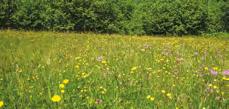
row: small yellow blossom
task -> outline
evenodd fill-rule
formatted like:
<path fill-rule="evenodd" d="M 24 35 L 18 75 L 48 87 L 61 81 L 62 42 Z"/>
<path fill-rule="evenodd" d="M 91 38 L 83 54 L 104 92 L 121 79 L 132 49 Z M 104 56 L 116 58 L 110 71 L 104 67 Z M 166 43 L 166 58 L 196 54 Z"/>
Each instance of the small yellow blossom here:
<path fill-rule="evenodd" d="M 215 84 L 213 87 L 214 89 L 218 89 L 218 88 Z"/>
<path fill-rule="evenodd" d="M 149 67 L 147 68 L 145 69 L 147 70 L 151 70 L 153 69 Z"/>
<path fill-rule="evenodd" d="M 79 65 L 75 65 L 75 68 L 78 69 L 81 67 Z"/>
<path fill-rule="evenodd" d="M 208 67 L 204 67 L 205 70 L 209 70 Z"/>
<path fill-rule="evenodd" d="M 162 93 L 165 93 L 165 90 L 161 90 Z"/>
<path fill-rule="evenodd" d="M 64 91 L 62 88 L 61 93 L 65 93 L 65 89 Z"/>
<path fill-rule="evenodd" d="M 207 86 L 211 87 L 214 85 L 210 84 Z"/>
<path fill-rule="evenodd" d="M 132 67 L 131 70 L 132 71 L 138 70 L 137 69 L 136 65 L 135 67 Z"/>
<path fill-rule="evenodd" d="M 86 78 L 90 75 L 87 73 L 83 72 L 81 75 L 82 78 Z"/>
<path fill-rule="evenodd" d="M 64 84 L 60 84 L 59 87 L 59 88 L 64 89 L 65 85 Z"/>
<path fill-rule="evenodd" d="M 213 70 L 217 70 L 216 71 L 220 69 L 217 67 L 213 67 Z"/>
<path fill-rule="evenodd" d="M 224 92 L 221 92 L 222 95 L 224 95 Z"/>
<path fill-rule="evenodd" d="M 150 95 L 149 94 L 146 98 L 151 101 L 154 101 L 155 99 L 156 98 Z"/>
<path fill-rule="evenodd" d="M 104 60 L 100 63 L 105 64 L 106 64 L 108 63 Z"/>
<path fill-rule="evenodd" d="M 225 77 L 224 77 L 221 79 L 228 81 L 229 81 L 229 78 Z"/>
<path fill-rule="evenodd" d="M 61 97 L 59 95 L 55 95 L 50 99 L 54 102 L 60 102 L 61 101 Z"/>
<path fill-rule="evenodd" d="M 69 82 L 69 80 L 68 79 L 64 79 L 63 82 L 63 84 L 68 84 Z"/>
<path fill-rule="evenodd" d="M 82 57 L 75 57 L 75 60 L 78 60 Z"/>
<path fill-rule="evenodd" d="M 172 94 L 171 93 L 167 93 L 166 96 L 170 99 L 172 99 Z"/>
<path fill-rule="evenodd" d="M 3 107 L 4 103 L 4 102 L 0 100 L 0 108 Z"/>

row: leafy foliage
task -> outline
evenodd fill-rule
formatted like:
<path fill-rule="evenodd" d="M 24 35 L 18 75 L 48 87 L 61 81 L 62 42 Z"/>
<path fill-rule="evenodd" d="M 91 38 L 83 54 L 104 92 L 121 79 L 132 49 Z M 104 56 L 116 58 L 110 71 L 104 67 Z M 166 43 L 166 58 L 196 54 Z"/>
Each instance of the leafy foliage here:
<path fill-rule="evenodd" d="M 0 27 L 5 28 L 10 27 L 18 29 L 48 30 L 69 31 L 75 31 L 84 32 L 89 31 L 101 33 L 109 33 L 132 34 L 173 34 L 177 35 L 210 33 L 214 32 L 229 31 L 228 22 L 228 13 L 229 7 L 225 1 L 221 0 L 157 0 L 98 0 L 41 0 L 34 1 L 28 0 L 0 0 Z"/>

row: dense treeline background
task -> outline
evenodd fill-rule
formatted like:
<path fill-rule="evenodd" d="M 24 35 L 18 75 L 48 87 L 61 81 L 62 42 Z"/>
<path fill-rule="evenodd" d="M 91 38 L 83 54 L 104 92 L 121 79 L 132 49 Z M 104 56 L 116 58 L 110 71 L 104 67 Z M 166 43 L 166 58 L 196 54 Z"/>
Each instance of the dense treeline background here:
<path fill-rule="evenodd" d="M 173 34 L 178 35 L 193 34 L 193 35 L 205 33 L 225 32 L 229 31 L 229 0 L 0 0 L 0 28 L 28 29 L 37 30 L 69 31 L 74 31 L 85 32 L 89 31 L 101 33 L 137 34 L 146 34 L 150 35 L 155 34 Z"/>

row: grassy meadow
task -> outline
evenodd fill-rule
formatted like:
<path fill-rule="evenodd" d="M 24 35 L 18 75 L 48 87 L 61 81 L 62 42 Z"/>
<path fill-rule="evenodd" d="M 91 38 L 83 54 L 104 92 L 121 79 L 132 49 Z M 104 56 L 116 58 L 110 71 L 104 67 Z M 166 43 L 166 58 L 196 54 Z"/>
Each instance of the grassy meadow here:
<path fill-rule="evenodd" d="M 25 32 L 19 31 L 5 30 L 0 32 L 0 108 L 11 109 L 229 109 L 229 76 L 225 74 L 225 70 L 229 70 L 229 40 L 211 37 L 162 37 L 109 35 L 69 33 L 41 32 Z"/>

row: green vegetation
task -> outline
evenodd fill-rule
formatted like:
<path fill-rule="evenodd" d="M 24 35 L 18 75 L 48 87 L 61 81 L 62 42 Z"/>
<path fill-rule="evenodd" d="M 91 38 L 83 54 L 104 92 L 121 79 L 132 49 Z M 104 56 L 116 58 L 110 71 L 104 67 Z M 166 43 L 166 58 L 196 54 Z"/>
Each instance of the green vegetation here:
<path fill-rule="evenodd" d="M 151 35 L 156 34 L 165 35 L 185 35 L 189 34 L 194 35 L 206 33 L 224 32 L 229 31 L 229 1 L 225 0 L 0 0 L 0 28 L 9 28 L 35 30 L 67 31 L 89 32 L 106 33 L 131 34 L 145 35 L 143 34 Z"/>
<path fill-rule="evenodd" d="M 25 109 L 29 108 L 50 109 L 112 109 L 176 109 L 228 109 L 229 103 L 228 93 L 229 77 L 223 72 L 229 68 L 229 40 L 227 40 L 211 37 L 207 38 L 201 37 L 194 38 L 190 37 L 183 38 L 173 37 L 164 38 L 143 36 L 144 37 L 135 37 L 115 35 L 80 34 L 70 33 L 31 32 L 4 31 L 0 31 L 0 38 L 0 108 L 15 109 Z"/>

